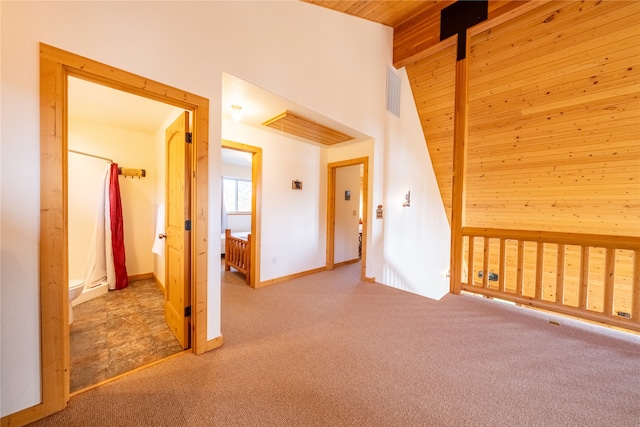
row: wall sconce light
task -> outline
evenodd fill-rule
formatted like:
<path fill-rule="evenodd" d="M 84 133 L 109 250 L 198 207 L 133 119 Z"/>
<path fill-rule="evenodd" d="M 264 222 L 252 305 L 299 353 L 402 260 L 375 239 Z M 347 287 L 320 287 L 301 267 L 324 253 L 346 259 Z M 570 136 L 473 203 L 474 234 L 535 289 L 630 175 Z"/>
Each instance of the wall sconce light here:
<path fill-rule="evenodd" d="M 408 191 L 405 195 L 405 199 L 402 205 L 404 207 L 410 207 L 410 191 Z"/>
<path fill-rule="evenodd" d="M 242 114 L 242 107 L 239 105 L 233 104 L 235 105 L 231 105 L 232 113 L 231 111 L 231 116 L 233 120 L 233 121 L 238 122 L 241 120 Z"/>

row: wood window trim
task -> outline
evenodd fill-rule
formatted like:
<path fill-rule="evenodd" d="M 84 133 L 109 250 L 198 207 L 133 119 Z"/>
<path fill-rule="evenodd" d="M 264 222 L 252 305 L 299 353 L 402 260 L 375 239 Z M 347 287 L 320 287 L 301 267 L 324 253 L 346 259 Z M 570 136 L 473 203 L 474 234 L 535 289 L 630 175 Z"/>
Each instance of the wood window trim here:
<path fill-rule="evenodd" d="M 192 282 L 192 332 L 191 349 L 194 354 L 207 352 L 207 293 L 208 149 L 209 103 L 207 99 L 41 43 L 40 48 L 40 164 L 41 171 L 40 190 L 40 259 L 39 266 L 41 329 L 41 403 L 14 414 L 16 420 L 33 421 L 64 409 L 69 399 L 69 367 L 70 363 L 68 317 L 67 164 L 67 77 L 72 76 L 189 110 L 193 112 L 193 147 L 192 164 L 194 173 L 192 179 L 192 258 L 191 262 Z"/>

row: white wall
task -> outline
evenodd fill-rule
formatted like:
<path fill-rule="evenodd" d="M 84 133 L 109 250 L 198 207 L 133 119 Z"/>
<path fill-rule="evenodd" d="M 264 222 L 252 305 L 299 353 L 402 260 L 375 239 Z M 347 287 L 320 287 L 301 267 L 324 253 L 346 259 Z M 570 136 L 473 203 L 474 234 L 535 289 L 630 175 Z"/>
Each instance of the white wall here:
<path fill-rule="evenodd" d="M 43 42 L 211 99 L 210 120 L 208 322 L 207 339 L 220 336 L 220 263 L 217 255 L 220 230 L 220 149 L 223 128 L 220 105 L 222 72 L 228 72 L 370 135 L 373 139 L 360 147 L 371 153 L 369 207 L 385 202 L 388 214 L 384 221 L 369 220 L 367 275 L 382 281 L 398 276 L 388 274 L 390 267 L 402 271 L 403 282 L 428 289 L 433 278 L 415 270 L 393 254 L 397 251 L 420 251 L 413 257 L 435 261 L 450 246 L 438 210 L 443 211 L 439 195 L 431 191 L 433 177 L 429 175 L 429 161 L 415 112 L 405 115 L 407 98 L 403 92 L 403 119 L 390 118 L 384 109 L 386 68 L 392 61 L 392 29 L 299 1 L 195 2 L 0 2 L 1 166 L 0 170 L 1 298 L 1 416 L 5 416 L 40 402 L 40 365 L 38 280 L 39 202 L 39 101 L 38 42 Z M 347 154 L 353 147 L 338 150 L 335 156 L 315 146 L 281 141 L 279 153 L 264 140 L 263 147 L 289 168 L 277 167 L 275 162 L 265 161 L 263 221 L 275 226 L 262 228 L 263 280 L 323 266 L 325 253 L 326 185 L 326 164 L 329 158 Z M 416 205 L 409 210 L 393 212 L 395 193 L 411 189 Z M 225 130 L 225 138 L 255 145 L 257 141 L 240 138 Z M 304 180 L 304 191 L 291 191 L 291 179 Z M 403 175 L 411 168 L 425 173 L 410 178 Z M 403 236 L 411 236 L 410 245 L 398 247 Z M 188 22 L 189 32 L 181 27 Z"/>
<path fill-rule="evenodd" d="M 334 263 L 339 263 L 356 259 L 358 258 L 360 187 L 360 165 L 340 167 L 336 169 L 335 186 L 335 222 L 334 245 Z M 345 191 L 350 191 L 350 199 L 346 201 Z"/>
<path fill-rule="evenodd" d="M 252 171 L 251 166 L 244 166 L 233 164 L 229 164 L 223 163 L 221 166 L 221 175 L 226 177 L 230 177 L 251 180 L 252 178 Z"/>
<path fill-rule="evenodd" d="M 154 180 L 156 172 L 155 147 L 152 134 L 75 119 L 69 119 L 69 149 L 80 151 L 112 159 L 121 167 L 144 169 L 147 175 L 143 178 L 119 177 L 125 237 L 124 241 L 128 276 L 150 273 L 153 271 L 153 257 L 151 252 L 154 236 L 155 213 L 154 206 Z M 82 279 L 84 275 L 87 255 L 97 212 L 97 193 L 107 162 L 70 152 L 69 157 L 68 181 L 69 255 L 69 277 Z"/>
<path fill-rule="evenodd" d="M 223 138 L 262 148 L 262 191 L 260 251 L 261 255 L 260 276 L 261 281 L 277 278 L 322 267 L 326 264 L 326 153 L 327 149 L 299 141 L 273 132 L 265 131 L 228 120 L 223 120 Z M 302 180 L 303 190 L 292 190 L 292 180 Z"/>
<path fill-rule="evenodd" d="M 402 69 L 397 72 L 401 78 L 401 120 L 389 113 L 388 117 L 389 133 L 397 135 L 399 144 L 386 144 L 384 153 L 385 171 L 385 183 L 384 226 L 384 237 L 385 247 L 382 282 L 391 286 L 433 298 L 439 299 L 449 291 L 449 280 L 446 276 L 449 268 L 449 252 L 450 229 L 425 141 L 420 125 L 406 72 Z M 411 207 L 402 206 L 406 192 L 410 191 Z"/>
<path fill-rule="evenodd" d="M 227 227 L 233 232 L 247 231 L 251 231 L 251 214 L 229 214 L 227 220 Z"/>

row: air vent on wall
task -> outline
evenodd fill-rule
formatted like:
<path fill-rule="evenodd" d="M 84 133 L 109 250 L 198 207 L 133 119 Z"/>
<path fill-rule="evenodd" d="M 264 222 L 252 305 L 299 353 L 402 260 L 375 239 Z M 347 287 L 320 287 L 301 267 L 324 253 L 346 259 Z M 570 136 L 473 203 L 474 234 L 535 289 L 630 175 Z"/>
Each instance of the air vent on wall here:
<path fill-rule="evenodd" d="M 400 78 L 391 68 L 387 68 L 386 95 L 386 109 L 390 112 L 399 117 L 400 107 Z"/>

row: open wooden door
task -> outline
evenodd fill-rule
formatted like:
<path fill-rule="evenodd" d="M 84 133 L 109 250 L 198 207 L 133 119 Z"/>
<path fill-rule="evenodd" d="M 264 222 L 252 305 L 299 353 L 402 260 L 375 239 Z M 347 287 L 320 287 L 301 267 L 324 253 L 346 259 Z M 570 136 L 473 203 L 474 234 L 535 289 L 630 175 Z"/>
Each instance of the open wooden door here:
<path fill-rule="evenodd" d="M 190 151 L 189 116 L 189 112 L 184 112 L 166 131 L 167 160 L 166 177 L 166 260 L 165 319 L 184 349 L 190 346 L 190 327 L 191 291 L 190 262 Z"/>

